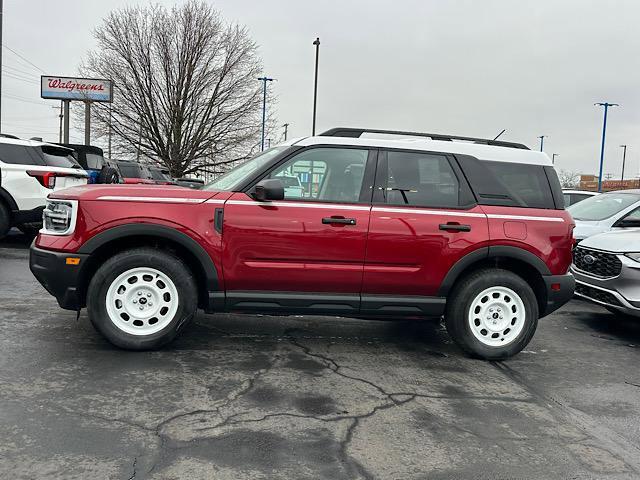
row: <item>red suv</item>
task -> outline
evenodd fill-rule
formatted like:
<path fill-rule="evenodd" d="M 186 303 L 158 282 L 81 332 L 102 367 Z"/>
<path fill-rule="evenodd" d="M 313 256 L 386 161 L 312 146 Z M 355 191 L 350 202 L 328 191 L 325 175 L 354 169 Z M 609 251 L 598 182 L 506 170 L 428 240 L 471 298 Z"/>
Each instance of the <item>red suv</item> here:
<path fill-rule="evenodd" d="M 539 317 L 549 314 L 572 298 L 575 283 L 570 273 L 573 220 L 565 210 L 561 187 L 548 156 L 519 144 L 453 136 L 341 128 L 274 147 L 225 174 L 200 190 L 109 185 L 73 188 L 51 194 L 43 216 L 44 227 L 31 248 L 30 270 L 65 309 L 78 310 L 86 306 L 91 322 L 113 345 L 134 350 L 156 348 L 172 340 L 192 319 L 198 307 L 208 312 L 254 312 L 276 314 L 319 314 L 367 318 L 415 318 L 444 315 L 449 334 L 469 354 L 488 359 L 506 358 L 522 350 L 534 335 Z M 299 182 L 286 187 L 281 178 L 298 178 Z"/>

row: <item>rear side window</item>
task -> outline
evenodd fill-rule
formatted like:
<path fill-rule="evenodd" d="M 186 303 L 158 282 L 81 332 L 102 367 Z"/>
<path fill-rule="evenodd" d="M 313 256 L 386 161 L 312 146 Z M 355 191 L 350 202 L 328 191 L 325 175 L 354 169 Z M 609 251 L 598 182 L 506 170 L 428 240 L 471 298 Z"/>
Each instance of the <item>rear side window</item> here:
<path fill-rule="evenodd" d="M 387 173 L 382 186 L 385 198 L 385 203 L 395 205 L 404 205 L 428 207 L 456 208 L 467 202 L 461 200 L 461 192 L 460 183 L 447 157 L 443 155 L 400 151 L 387 151 Z"/>
<path fill-rule="evenodd" d="M 34 152 L 31 152 L 29 148 L 24 146 L 12 144 L 0 144 L 0 160 L 6 163 L 11 164 L 34 165 L 43 165 L 43 163 Z"/>
<path fill-rule="evenodd" d="M 72 154 L 72 151 L 66 149 L 49 146 L 42 146 L 40 149 L 46 165 L 51 167 L 74 168 L 81 168 L 79 164 Z"/>

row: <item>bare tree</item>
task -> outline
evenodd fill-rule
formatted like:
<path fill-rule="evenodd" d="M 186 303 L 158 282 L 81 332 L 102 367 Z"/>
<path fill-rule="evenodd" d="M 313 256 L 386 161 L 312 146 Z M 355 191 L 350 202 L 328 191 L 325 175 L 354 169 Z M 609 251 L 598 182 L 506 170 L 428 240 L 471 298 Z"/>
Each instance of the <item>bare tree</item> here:
<path fill-rule="evenodd" d="M 575 188 L 579 186 L 580 178 L 580 173 L 573 171 L 563 170 L 562 168 L 558 173 L 559 180 L 562 188 Z"/>
<path fill-rule="evenodd" d="M 170 10 L 161 6 L 131 7 L 113 11 L 96 30 L 97 49 L 89 53 L 81 68 L 82 75 L 111 79 L 114 83 L 114 101 L 110 109 L 108 104 L 94 104 L 93 120 L 102 136 L 112 124 L 114 150 L 130 157 L 147 157 L 167 167 L 173 176 L 182 176 L 200 169 L 224 170 L 225 166 L 249 157 L 259 149 L 262 92 L 257 78 L 262 71 L 256 45 L 250 38 L 246 29 L 237 25 L 226 24 L 215 9 L 201 1 L 191 0 Z"/>

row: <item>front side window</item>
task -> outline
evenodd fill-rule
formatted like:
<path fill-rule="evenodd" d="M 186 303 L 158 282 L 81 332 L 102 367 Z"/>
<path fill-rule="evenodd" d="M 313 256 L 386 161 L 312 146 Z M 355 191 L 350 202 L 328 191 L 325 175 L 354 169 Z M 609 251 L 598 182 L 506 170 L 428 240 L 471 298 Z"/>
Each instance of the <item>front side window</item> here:
<path fill-rule="evenodd" d="M 135 164 L 119 164 L 119 168 L 121 172 L 123 177 L 128 178 L 142 178 L 140 169 L 139 165 Z"/>
<path fill-rule="evenodd" d="M 269 178 L 278 179 L 283 183 L 285 191 L 285 199 L 292 200 L 300 200 L 304 199 L 321 201 L 354 203 L 359 202 L 368 154 L 368 150 L 345 148 L 315 148 L 299 153 L 269 174 Z"/>
<path fill-rule="evenodd" d="M 387 151 L 388 165 L 386 186 L 382 186 L 384 191 L 387 204 L 433 207 L 460 207 L 460 184 L 446 156 L 413 152 Z"/>

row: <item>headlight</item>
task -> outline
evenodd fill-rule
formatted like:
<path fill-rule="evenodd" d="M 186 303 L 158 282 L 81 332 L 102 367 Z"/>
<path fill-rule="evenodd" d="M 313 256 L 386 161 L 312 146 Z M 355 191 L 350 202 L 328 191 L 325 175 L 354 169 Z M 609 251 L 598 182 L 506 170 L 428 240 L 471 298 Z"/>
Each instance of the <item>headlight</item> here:
<path fill-rule="evenodd" d="M 78 206 L 77 200 L 47 200 L 45 209 L 43 211 L 43 228 L 42 233 L 50 235 L 68 235 L 72 234 L 75 228 Z"/>
<path fill-rule="evenodd" d="M 632 259 L 633 260 L 640 263 L 640 252 L 633 252 L 631 253 L 626 253 L 625 256 Z"/>

